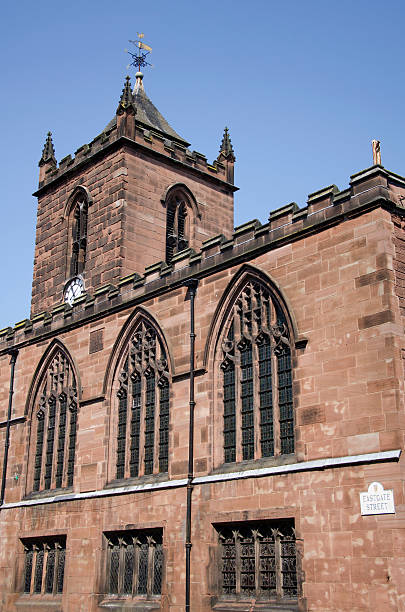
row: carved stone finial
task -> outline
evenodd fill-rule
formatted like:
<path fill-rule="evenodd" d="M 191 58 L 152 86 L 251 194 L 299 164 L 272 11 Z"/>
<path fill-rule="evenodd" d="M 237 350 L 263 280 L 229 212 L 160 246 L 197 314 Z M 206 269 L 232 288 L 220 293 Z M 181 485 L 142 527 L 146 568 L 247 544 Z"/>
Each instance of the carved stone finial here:
<path fill-rule="evenodd" d="M 378 140 L 373 139 L 372 142 L 373 160 L 373 164 L 376 165 L 381 165 L 381 158 L 380 141 Z"/>
<path fill-rule="evenodd" d="M 57 162 L 56 162 L 54 146 L 52 140 L 52 133 L 48 132 L 44 147 L 43 149 L 41 158 L 39 162 L 39 167 L 50 162 L 56 166 Z"/>
<path fill-rule="evenodd" d="M 137 111 L 134 96 L 131 88 L 130 77 L 127 76 L 120 100 L 116 111 L 117 125 L 117 133 L 118 137 L 124 136 L 132 140 L 135 140 L 135 123 L 134 118 Z"/>
<path fill-rule="evenodd" d="M 229 134 L 229 131 L 227 127 L 225 127 L 222 141 L 220 146 L 219 155 L 220 157 L 221 155 L 226 159 L 230 159 L 235 160 L 234 152 L 233 148 Z"/>
<path fill-rule="evenodd" d="M 220 147 L 219 154 L 216 161 L 221 163 L 225 163 L 226 173 L 226 179 L 229 184 L 234 184 L 234 167 L 235 157 L 228 129 L 229 128 L 225 127 L 223 136 L 222 141 Z"/>
<path fill-rule="evenodd" d="M 120 114 L 128 109 L 133 108 L 135 111 L 134 99 L 131 86 L 130 77 L 127 75 L 124 86 L 117 110 L 115 114 Z"/>

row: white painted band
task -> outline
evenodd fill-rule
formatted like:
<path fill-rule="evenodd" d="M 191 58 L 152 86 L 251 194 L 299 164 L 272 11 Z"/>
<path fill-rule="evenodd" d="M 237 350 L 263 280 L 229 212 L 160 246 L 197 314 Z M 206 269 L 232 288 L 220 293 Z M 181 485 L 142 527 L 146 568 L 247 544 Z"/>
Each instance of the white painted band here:
<path fill-rule="evenodd" d="M 341 467 L 347 465 L 363 464 L 393 460 L 398 460 L 401 454 L 401 449 L 350 456 L 312 460 L 284 465 L 234 472 L 213 474 L 194 478 L 192 482 L 197 485 L 243 479 L 254 478 L 290 473 Z M 171 480 L 133 485 L 126 485 L 112 488 L 80 493 L 70 493 L 26 500 L 14 503 L 2 504 L 1 510 L 53 503 L 95 498 L 173 488 L 186 487 L 188 480 L 184 479 Z"/>

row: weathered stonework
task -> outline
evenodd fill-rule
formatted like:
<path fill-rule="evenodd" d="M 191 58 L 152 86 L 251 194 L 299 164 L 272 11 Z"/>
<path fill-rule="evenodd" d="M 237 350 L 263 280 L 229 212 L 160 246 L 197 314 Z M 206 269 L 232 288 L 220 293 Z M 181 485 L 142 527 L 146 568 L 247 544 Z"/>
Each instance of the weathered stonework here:
<path fill-rule="evenodd" d="M 402 448 L 405 440 L 404 383 L 404 210 L 405 180 L 377 165 L 351 177 L 350 189 L 340 192 L 333 185 L 310 195 L 306 209 L 290 204 L 270 213 L 269 223 L 250 222 L 232 231 L 232 185 L 227 182 L 223 165 L 209 167 L 200 155 L 190 156 L 185 147 L 135 128 L 133 139 L 108 133 L 41 178 L 31 318 L 0 332 L 0 441 L 4 444 L 10 373 L 8 350 L 18 347 L 5 502 L 0 511 L 0 608 L 8 611 L 46 609 L 83 612 L 107 609 L 111 602 L 106 591 L 107 542 L 102 533 L 163 528 L 164 565 L 161 596 L 148 606 L 128 599 L 124 610 L 184 611 L 186 493 L 188 450 L 190 359 L 190 307 L 185 280 L 199 279 L 195 305 L 196 335 L 194 462 L 191 569 L 191 610 L 306 610 L 315 612 L 405 610 L 405 510 Z M 291 321 L 295 453 L 224 464 L 223 399 L 218 341 L 234 290 L 245 277 L 266 282 L 288 313 Z M 168 471 L 119 480 L 115 474 L 119 380 L 117 376 L 126 342 L 141 318 L 154 323 L 164 340 L 170 384 L 170 417 Z M 294 518 L 297 542 L 298 597 L 296 603 L 277 608 L 262 601 L 225 605 L 220 599 L 218 525 Z M 78 415 L 73 486 L 62 490 L 32 492 L 33 449 L 32 420 L 35 416 L 38 378 L 55 346 L 62 347 L 70 357 L 77 376 Z M 23 594 L 24 550 L 20 540 L 66 535 L 66 561 L 63 594 L 58 597 Z M 87 187 L 90 196 L 87 261 L 85 271 L 86 293 L 70 305 L 61 305 L 66 273 L 68 229 L 66 204 L 76 185 Z M 195 197 L 202 217 L 196 216 L 193 249 L 175 255 L 170 267 L 164 264 L 165 216 L 161 199 L 173 183 L 185 183 Z M 396 514 L 361 517 L 359 495 L 375 480 L 394 491 Z"/>

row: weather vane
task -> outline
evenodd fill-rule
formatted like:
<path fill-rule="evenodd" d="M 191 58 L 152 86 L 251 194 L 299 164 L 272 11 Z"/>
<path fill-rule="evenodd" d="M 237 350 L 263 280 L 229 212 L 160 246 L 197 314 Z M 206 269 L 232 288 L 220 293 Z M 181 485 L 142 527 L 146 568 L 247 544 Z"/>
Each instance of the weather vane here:
<path fill-rule="evenodd" d="M 152 48 L 144 43 L 142 40 L 144 37 L 144 33 L 137 33 L 138 40 L 129 40 L 138 50 L 134 53 L 127 49 L 124 50 L 129 53 L 132 58 L 132 62 L 127 67 L 132 66 L 137 67 L 139 72 L 144 66 L 153 66 L 146 59 L 149 54 L 152 50 Z"/>

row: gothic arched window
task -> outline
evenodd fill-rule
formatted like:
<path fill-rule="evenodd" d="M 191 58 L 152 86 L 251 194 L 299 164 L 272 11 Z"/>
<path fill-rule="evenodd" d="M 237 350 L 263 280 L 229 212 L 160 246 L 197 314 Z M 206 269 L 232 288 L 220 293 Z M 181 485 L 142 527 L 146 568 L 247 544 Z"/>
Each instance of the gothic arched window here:
<path fill-rule="evenodd" d="M 87 246 L 87 231 L 88 209 L 88 201 L 82 193 L 76 199 L 71 211 L 70 220 L 71 218 L 70 227 L 71 234 L 70 238 L 71 242 L 70 253 L 70 276 L 76 276 L 82 273 L 85 266 Z"/>
<path fill-rule="evenodd" d="M 233 462 L 290 453 L 294 453 L 294 419 L 292 389 L 291 345 L 289 330 L 284 312 L 265 285 L 258 281 L 251 280 L 246 283 L 234 302 L 225 327 L 225 334 L 222 342 L 221 361 L 223 396 L 223 410 L 224 462 Z"/>
<path fill-rule="evenodd" d="M 32 419 L 32 425 L 31 436 L 33 452 L 33 462 L 32 491 L 39 491 L 72 486 L 73 482 L 77 423 L 77 389 L 76 378 L 71 364 L 64 352 L 58 349 L 51 360 L 41 379 L 36 397 Z"/>
<path fill-rule="evenodd" d="M 117 410 L 118 415 L 116 461 L 116 478 L 120 479 L 168 471 L 169 402 L 169 375 L 165 349 L 155 329 L 146 320 L 141 319 L 134 332 L 125 351 L 118 377 L 119 388 L 117 394 L 118 405 Z"/>
<path fill-rule="evenodd" d="M 166 205 L 166 262 L 170 263 L 174 255 L 188 247 L 190 242 L 190 230 L 189 207 L 189 200 L 181 191 L 177 191 L 168 197 Z"/>

